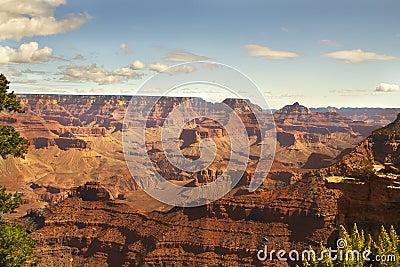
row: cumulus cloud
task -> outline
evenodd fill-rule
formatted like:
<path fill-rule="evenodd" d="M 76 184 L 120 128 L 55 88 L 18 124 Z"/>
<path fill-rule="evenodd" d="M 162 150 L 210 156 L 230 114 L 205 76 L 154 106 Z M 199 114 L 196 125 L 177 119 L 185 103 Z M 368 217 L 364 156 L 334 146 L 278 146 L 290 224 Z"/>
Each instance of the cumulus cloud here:
<path fill-rule="evenodd" d="M 256 44 L 247 44 L 243 46 L 248 52 L 249 56 L 262 58 L 274 60 L 287 60 L 302 57 L 302 55 L 295 52 L 288 51 L 282 50 L 274 50 L 266 46 L 264 46 Z"/>
<path fill-rule="evenodd" d="M 174 62 L 187 62 L 200 61 L 204 61 L 209 60 L 209 58 L 204 56 L 197 55 L 183 50 L 173 50 L 169 55 L 164 58 L 165 61 Z"/>
<path fill-rule="evenodd" d="M 393 92 L 400 91 L 400 86 L 396 84 L 389 84 L 385 83 L 381 83 L 376 87 L 376 91 L 379 92 Z"/>
<path fill-rule="evenodd" d="M 131 69 L 136 70 L 141 70 L 146 69 L 157 72 L 161 72 L 168 68 L 170 66 L 163 63 L 155 62 L 157 63 L 145 63 L 139 60 L 135 60 L 131 65 Z"/>
<path fill-rule="evenodd" d="M 179 65 L 170 69 L 168 69 L 171 65 L 166 64 L 158 62 L 152 63 L 145 63 L 139 60 L 135 60 L 131 65 L 130 68 L 134 70 L 142 70 L 146 69 L 157 72 L 164 72 L 171 74 L 185 73 L 189 73 L 194 71 L 196 70 L 193 66 L 183 65 Z"/>
<path fill-rule="evenodd" d="M 159 72 L 163 71 L 169 67 L 168 65 L 161 63 L 151 63 L 147 65 L 147 68 L 150 70 L 154 71 Z"/>
<path fill-rule="evenodd" d="M 384 61 L 393 60 L 397 59 L 397 57 L 383 54 L 378 54 L 374 52 L 366 52 L 360 49 L 355 49 L 357 50 L 346 50 L 338 51 L 321 55 L 322 57 L 326 57 L 335 59 L 343 61 L 346 63 L 361 63 L 367 61 L 375 61 L 380 60 Z"/>
<path fill-rule="evenodd" d="M 120 49 L 123 50 L 124 53 L 129 54 L 131 53 L 131 48 L 130 50 L 129 44 L 124 42 L 125 43 L 121 43 L 120 45 Z"/>
<path fill-rule="evenodd" d="M 339 46 L 339 44 L 331 40 L 327 39 L 322 39 L 324 40 L 320 40 L 320 43 L 331 46 Z"/>
<path fill-rule="evenodd" d="M 196 71 L 196 68 L 192 66 L 188 65 L 180 65 L 172 68 L 166 69 L 165 72 L 171 74 L 171 75 L 175 74 L 184 73 L 190 73 Z"/>
<path fill-rule="evenodd" d="M 28 43 L 21 44 L 18 48 L 14 48 L 7 46 L 0 46 L 0 64 L 9 64 L 28 63 L 32 63 L 45 62 L 50 60 L 53 51 L 50 47 L 45 47 L 39 50 L 39 44 L 36 42 L 32 42 Z"/>
<path fill-rule="evenodd" d="M 135 70 L 141 70 L 146 68 L 146 64 L 143 62 L 139 60 L 135 60 L 131 65 L 131 68 Z"/>
<path fill-rule="evenodd" d="M 43 36 L 57 34 L 78 29 L 90 19 L 90 15 L 85 13 L 81 14 L 69 14 L 66 18 L 59 20 L 54 16 L 55 10 L 58 6 L 66 4 L 67 0 L 1 0 L 0 21 L 0 40 L 11 39 L 19 41 L 24 37 Z"/>
<path fill-rule="evenodd" d="M 100 85 L 111 84 L 123 82 L 132 79 L 136 79 L 141 77 L 143 75 L 129 68 L 121 68 L 110 71 L 98 66 L 94 64 L 90 66 L 79 66 L 74 64 L 70 64 L 63 72 L 57 74 L 63 74 L 62 80 L 79 81 L 89 81 L 94 82 Z"/>

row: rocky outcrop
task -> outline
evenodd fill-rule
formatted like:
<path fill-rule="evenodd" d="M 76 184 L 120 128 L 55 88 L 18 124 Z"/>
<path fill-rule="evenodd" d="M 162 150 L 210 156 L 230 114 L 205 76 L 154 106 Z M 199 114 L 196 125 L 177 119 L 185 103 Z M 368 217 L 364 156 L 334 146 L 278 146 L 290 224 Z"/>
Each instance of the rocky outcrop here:
<path fill-rule="evenodd" d="M 56 145 L 55 140 L 50 138 L 40 137 L 33 139 L 33 144 L 36 149 L 41 149 Z"/>
<path fill-rule="evenodd" d="M 310 112 L 308 108 L 299 104 L 300 103 L 296 102 L 292 105 L 288 105 L 279 110 L 276 114 L 287 114 L 285 115 L 289 118 L 292 116 L 304 116 L 308 114 L 310 114 Z"/>
<path fill-rule="evenodd" d="M 17 121 L 16 119 L 10 116 L 9 115 L 9 114 L 2 112 L 0 112 L 0 125 L 7 125 L 16 123 Z"/>
<path fill-rule="evenodd" d="M 355 121 L 360 121 L 365 122 L 374 127 L 377 128 L 383 127 L 396 119 L 398 113 L 400 113 L 400 108 L 340 108 L 328 107 L 326 108 L 312 108 L 311 111 L 316 112 L 328 112 L 330 111 L 335 112 L 343 116 Z M 371 134 L 374 129 L 370 129 L 372 130 L 368 130 L 367 136 Z"/>
<path fill-rule="evenodd" d="M 327 239 L 334 230 L 336 191 L 330 190 L 319 191 L 324 180 L 309 177 L 290 186 L 273 191 L 227 197 L 208 205 L 195 208 L 174 208 L 167 212 L 144 212 L 133 208 L 118 201 L 107 200 L 101 201 L 85 201 L 81 198 L 71 196 L 60 203 L 48 208 L 39 216 L 42 227 L 32 233 L 32 237 L 39 241 L 39 249 L 44 252 L 41 265 L 46 267 L 51 261 L 57 263 L 62 261 L 66 252 L 76 265 L 105 266 L 184 266 L 188 265 L 197 266 L 205 264 L 209 266 L 287 266 L 287 262 L 279 262 L 276 258 L 271 261 L 261 262 L 256 257 L 257 250 L 265 244 L 274 249 L 304 249 L 311 245 L 318 245 L 320 241 Z"/>
<path fill-rule="evenodd" d="M 288 105 L 275 112 L 274 116 L 277 129 L 277 135 L 278 145 L 276 159 L 277 160 L 289 166 L 308 169 L 313 168 L 322 168 L 334 163 L 334 159 L 344 150 L 352 147 L 361 141 L 377 128 L 366 123 L 349 119 L 340 115 L 333 110 L 329 110 L 326 112 L 314 112 L 296 102 L 292 105 Z"/>
<path fill-rule="evenodd" d="M 327 167 L 330 165 L 331 165 L 333 159 L 327 155 L 315 153 L 312 153 L 307 160 L 303 167 L 305 169 L 318 169 Z"/>
<path fill-rule="evenodd" d="M 126 96 L 74 96 L 52 95 L 20 95 L 26 112 L 22 114 L 7 114 L 0 124 L 11 125 L 30 141 L 32 146 L 26 160 L 10 159 L 0 163 L 0 183 L 9 187 L 16 183 L 8 177 L 13 177 L 19 181 L 34 182 L 44 186 L 56 186 L 62 184 L 64 188 L 70 188 L 96 178 L 100 181 L 116 196 L 137 188 L 124 160 L 121 136 L 124 115 L 130 101 L 136 111 L 150 111 L 150 118 L 138 118 L 139 122 L 146 123 L 148 127 L 146 139 L 149 157 L 153 162 L 155 167 L 166 179 L 187 182 L 197 180 L 198 184 L 207 183 L 215 179 L 217 171 L 225 170 L 229 159 L 230 151 L 229 137 L 222 126 L 215 121 L 205 118 L 212 113 L 222 125 L 229 119 L 221 108 L 221 104 L 208 102 L 201 99 L 190 99 L 190 106 L 187 102 L 188 98 L 161 98 L 154 107 L 148 105 L 156 97 L 137 96 L 133 98 Z M 319 168 L 335 161 L 342 151 L 361 141 L 363 128 L 366 124 L 347 119 L 334 112 L 314 112 L 296 103 L 285 107 L 274 114 L 277 128 L 277 146 L 274 165 L 271 170 L 271 175 L 264 174 L 268 180 L 264 184 L 265 188 L 272 189 L 288 185 L 296 181 L 307 168 Z M 195 114 L 201 116 L 184 126 L 179 143 L 182 154 L 191 161 L 200 158 L 199 143 L 206 138 L 210 138 L 216 143 L 217 153 L 214 161 L 208 168 L 214 175 L 200 175 L 183 171 L 173 166 L 165 156 L 160 138 L 160 127 L 171 110 L 179 104 L 183 105 L 187 114 Z M 251 144 L 249 164 L 246 170 L 247 176 L 242 177 L 241 185 L 247 184 L 259 158 L 260 138 L 261 132 L 272 125 L 267 122 L 257 122 L 252 111 L 267 112 L 247 101 L 238 99 L 225 99 L 224 103 L 236 111 L 244 123 Z M 23 190 L 30 198 L 32 203 L 42 199 L 50 199 L 56 196 L 45 196 L 38 190 L 33 192 L 26 185 Z M 144 169 L 148 167 L 147 156 L 138 155 L 137 169 Z M 147 172 L 140 172 L 138 176 L 146 180 Z"/>
<path fill-rule="evenodd" d="M 53 131 L 54 133 L 61 137 L 98 137 L 105 136 L 107 132 L 105 127 L 65 127 L 54 130 Z"/>
<path fill-rule="evenodd" d="M 385 163 L 394 161 L 395 159 L 400 158 L 400 113 L 396 120 L 390 124 L 382 128 L 377 130 L 372 133 L 372 138 L 373 146 L 372 148 L 375 160 Z"/>
<path fill-rule="evenodd" d="M 280 146 L 283 147 L 289 147 L 294 145 L 296 140 L 294 134 L 289 133 L 285 132 L 278 132 L 277 135 L 277 141 L 278 141 Z"/>
<path fill-rule="evenodd" d="M 77 149 L 83 149 L 87 147 L 87 142 L 84 141 L 84 140 L 73 138 L 67 138 L 61 137 L 63 138 L 58 138 L 54 139 L 55 144 L 62 150 L 67 150 L 72 148 Z"/>
<path fill-rule="evenodd" d="M 343 196 L 338 200 L 339 216 L 339 222 L 347 224 L 357 223 L 368 229 L 376 229 L 381 225 L 393 225 L 400 228 L 400 176 L 397 172 L 392 161 L 399 157 L 398 145 L 400 142 L 400 114 L 397 120 L 383 128 L 374 131 L 371 136 L 357 146 L 356 148 L 337 163 L 320 172 L 326 177 L 327 188 L 342 190 Z"/>
<path fill-rule="evenodd" d="M 85 201 L 106 201 L 111 199 L 111 196 L 107 189 L 98 182 L 87 182 L 82 186 L 80 186 L 71 190 L 71 195 L 74 196 L 78 197 Z"/>
<path fill-rule="evenodd" d="M 13 159 L 2 162 L 1 175 L 10 178 L 10 172 L 19 174 L 11 176 L 22 182 L 24 175 L 29 176 L 30 182 L 24 196 L 33 196 L 26 204 L 36 203 L 37 199 L 53 204 L 38 215 L 29 216 L 38 223 L 38 230 L 31 234 L 36 238 L 43 253 L 43 266 L 73 264 L 79 266 L 180 266 L 188 265 L 235 266 L 262 266 L 255 256 L 262 242 L 275 249 L 304 249 L 310 245 L 315 246 L 332 236 L 338 223 L 369 225 L 388 223 L 398 224 L 399 213 L 398 174 L 391 172 L 396 165 L 398 135 L 389 128 L 377 131 L 349 153 L 341 156 L 341 151 L 360 141 L 369 130 L 368 124 L 350 120 L 340 115 L 332 109 L 327 112 L 315 112 L 297 103 L 285 107 L 275 113 L 278 143 L 276 160 L 262 187 L 252 195 L 240 185 L 248 185 L 257 157 L 258 137 L 262 128 L 258 126 L 247 102 L 236 99 L 228 99 L 223 102 L 239 112 L 252 143 L 249 165 L 237 188 L 216 202 L 198 208 L 165 208 L 147 212 L 131 207 L 138 202 L 145 208 L 148 201 L 144 200 L 137 188 L 125 165 L 121 142 L 122 119 L 130 98 L 119 96 L 27 96 L 24 100 L 27 112 L 16 118 L 16 124 L 23 134 L 32 138 L 35 148 L 46 148 L 33 150 L 25 162 L 17 162 Z M 165 157 L 159 138 L 159 131 L 168 113 L 186 98 L 162 98 L 155 107 L 148 107 L 147 97 L 136 97 L 132 101 L 137 109 L 152 109 L 150 119 L 140 118 L 148 127 L 148 153 L 158 169 L 168 180 L 187 182 L 186 186 L 204 185 L 217 179 L 224 167 L 230 150 L 225 133 L 217 123 L 200 117 L 180 134 L 182 155 L 190 159 L 198 157 L 198 145 L 202 138 L 213 138 L 219 150 L 215 161 L 205 171 L 193 174 L 183 172 L 172 167 Z M 188 113 L 206 114 L 212 111 L 223 120 L 227 116 L 218 112 L 216 105 L 198 99 L 192 107 L 186 107 Z M 364 178 L 349 176 L 359 174 L 371 174 L 363 168 L 367 160 L 381 169 L 378 173 Z M 307 168 L 325 167 L 336 160 L 340 161 L 327 169 L 303 176 L 299 174 Z M 149 162 L 139 159 L 135 163 L 138 170 L 145 169 Z M 284 263 L 275 260 L 264 265 L 277 266 Z M 147 173 L 139 171 L 136 176 L 146 178 Z M 94 178 L 102 184 L 91 182 Z"/>

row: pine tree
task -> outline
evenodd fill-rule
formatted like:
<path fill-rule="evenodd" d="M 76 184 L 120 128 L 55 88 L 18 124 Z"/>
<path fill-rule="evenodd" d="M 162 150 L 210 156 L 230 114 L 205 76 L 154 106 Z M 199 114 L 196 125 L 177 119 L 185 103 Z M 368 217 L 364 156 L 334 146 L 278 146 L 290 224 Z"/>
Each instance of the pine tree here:
<path fill-rule="evenodd" d="M 338 257 L 336 261 L 326 257 L 321 258 L 321 251 L 325 249 L 321 244 L 316 253 L 316 257 L 313 257 L 311 260 L 303 262 L 306 267 L 320 267 L 324 266 L 343 267 L 360 267 L 367 266 L 373 262 L 365 262 L 362 253 L 365 251 L 371 251 L 372 255 L 368 255 L 370 260 L 374 260 L 375 256 L 385 257 L 385 260 L 379 261 L 375 261 L 373 266 L 388 267 L 396 267 L 400 266 L 400 245 L 398 236 L 393 226 L 390 227 L 389 234 L 383 225 L 381 228 L 375 242 L 370 234 L 366 237 L 363 230 L 359 231 L 357 225 L 355 224 L 350 235 L 343 225 L 339 227 L 339 238 L 345 241 L 345 247 L 338 249 Z M 360 256 L 359 260 L 353 256 L 354 251 L 358 251 Z M 345 253 L 349 253 L 347 257 Z"/>
<path fill-rule="evenodd" d="M 12 155 L 15 157 L 22 157 L 26 154 L 29 147 L 29 142 L 18 133 L 14 128 L 6 126 L 0 126 L 0 155 L 4 160 L 8 155 Z M 20 113 L 24 111 L 23 110 L 21 105 L 13 91 L 9 93 L 8 91 L 10 82 L 7 79 L 2 73 L 0 76 L 0 112 L 16 112 Z"/>
<path fill-rule="evenodd" d="M 5 187 L 0 187 L 0 266 L 5 267 L 16 267 L 30 265 L 32 266 L 37 264 L 38 260 L 35 254 L 35 248 L 36 242 L 29 237 L 25 229 L 20 225 L 6 223 L 3 219 L 2 214 L 15 212 L 15 209 L 18 208 L 21 202 L 21 195 L 17 193 L 7 193 Z M 16 130 L 11 127 L 5 126 L 0 126 L 0 155 L 5 160 L 9 154 L 15 157 L 23 157 L 27 151 L 29 146 L 29 142 L 19 134 Z M 8 93 L 9 86 L 9 82 L 2 73 L 0 76 L 0 112 L 24 112 L 14 92 Z"/>
<path fill-rule="evenodd" d="M 391 226 L 389 234 L 383 225 L 381 227 L 380 232 L 376 243 L 375 241 L 373 251 L 375 255 L 379 255 L 381 257 L 395 257 L 395 261 L 390 261 L 388 260 L 379 262 L 379 266 L 386 267 L 396 267 L 400 265 L 400 260 L 398 247 L 399 243 L 397 234 L 393 226 Z"/>

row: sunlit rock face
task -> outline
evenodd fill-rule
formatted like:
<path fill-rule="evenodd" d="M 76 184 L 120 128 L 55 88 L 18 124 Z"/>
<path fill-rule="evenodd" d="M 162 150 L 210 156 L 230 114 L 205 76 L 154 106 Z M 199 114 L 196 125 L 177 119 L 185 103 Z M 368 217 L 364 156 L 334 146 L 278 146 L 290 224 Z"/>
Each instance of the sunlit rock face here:
<path fill-rule="evenodd" d="M 277 111 L 274 114 L 277 130 L 277 135 L 278 147 L 275 159 L 291 167 L 310 169 L 316 169 L 326 167 L 335 162 L 335 158 L 339 156 L 342 151 L 352 147 L 371 134 L 376 127 L 360 121 L 354 121 L 336 113 L 334 109 L 327 110 L 326 112 L 314 112 L 296 102 L 292 105 L 288 105 Z"/>
<path fill-rule="evenodd" d="M 400 114 L 395 121 L 384 127 L 375 131 L 366 139 L 358 145 L 349 154 L 344 156 L 342 160 L 323 171 L 327 178 L 327 184 L 328 188 L 339 189 L 343 192 L 343 196 L 338 200 L 339 214 L 339 222 L 348 224 L 357 223 L 369 229 L 375 229 L 381 225 L 394 225 L 400 228 L 400 170 L 399 165 L 400 153 L 399 149 L 400 137 Z"/>

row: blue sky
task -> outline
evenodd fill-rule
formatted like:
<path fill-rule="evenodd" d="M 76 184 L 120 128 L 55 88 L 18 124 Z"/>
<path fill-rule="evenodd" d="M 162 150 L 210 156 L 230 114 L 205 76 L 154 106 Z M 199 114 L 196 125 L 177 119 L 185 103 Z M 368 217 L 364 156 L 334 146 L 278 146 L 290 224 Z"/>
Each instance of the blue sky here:
<path fill-rule="evenodd" d="M 165 1 L 41 0 L 0 0 L 2 7 L 0 14 L 0 71 L 5 73 L 12 82 L 12 87 L 16 92 L 25 93 L 112 94 L 132 94 L 149 77 L 173 64 L 196 60 L 208 60 L 230 65 L 250 77 L 264 93 L 271 107 L 276 108 L 298 101 L 307 106 L 399 107 L 400 86 L 400 1 L 230 1 L 226 0 L 188 1 Z"/>

